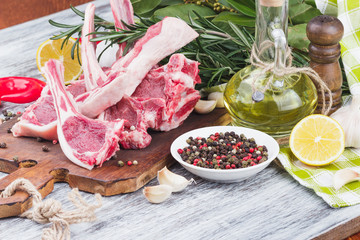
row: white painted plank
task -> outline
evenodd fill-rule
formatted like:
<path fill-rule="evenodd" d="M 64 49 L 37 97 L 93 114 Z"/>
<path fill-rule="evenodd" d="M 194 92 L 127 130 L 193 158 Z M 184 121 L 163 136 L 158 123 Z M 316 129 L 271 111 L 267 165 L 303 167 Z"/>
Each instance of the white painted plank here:
<path fill-rule="evenodd" d="M 97 211 L 98 220 L 94 222 L 71 225 L 72 239 L 85 239 L 89 240 L 110 239 L 310 239 L 320 235 L 325 232 L 360 215 L 360 205 L 341 209 L 332 209 L 311 190 L 305 188 L 292 179 L 285 171 L 272 164 L 257 176 L 240 183 L 230 184 L 219 184 L 205 181 L 187 172 L 180 165 L 176 164 L 170 169 L 189 178 L 194 177 L 197 184 L 188 187 L 184 192 L 173 194 L 168 201 L 157 205 L 148 203 L 142 194 L 142 190 L 132 193 L 103 198 L 103 207 Z M 48 24 L 46 20 L 51 19 L 61 22 L 74 23 L 79 22 L 79 18 L 70 13 L 70 9 L 58 13 L 5 29 L 0 31 L 0 77 L 15 75 L 42 78 L 37 69 L 35 58 L 37 47 L 53 34 L 57 33 L 58 29 Z M 14 217 L 0 220 L 0 239 L 40 239 L 42 228 L 50 226 L 35 223 L 29 220 Z M 64 209 L 72 209 L 71 203 L 67 199 L 67 193 L 71 190 L 66 183 L 56 183 L 54 191 L 46 198 L 54 198 L 62 202 Z M 112 19 L 108 1 L 95 1 L 97 8 L 96 13 L 107 19 Z M 81 192 L 82 196 L 88 201 L 94 201 L 93 195 Z M 0 109 L 13 108 L 12 104 L 4 103 Z M 155 185 L 157 180 L 153 180 L 147 185 Z M 86 5 L 82 5 L 79 9 L 84 10 Z M 7 174 L 0 173 L 0 178 Z M 25 107 L 21 105 L 18 109 Z"/>

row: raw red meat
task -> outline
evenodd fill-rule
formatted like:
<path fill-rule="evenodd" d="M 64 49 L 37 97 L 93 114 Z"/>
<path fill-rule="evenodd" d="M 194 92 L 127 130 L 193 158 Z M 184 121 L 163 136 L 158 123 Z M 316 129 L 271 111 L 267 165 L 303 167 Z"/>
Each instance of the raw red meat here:
<path fill-rule="evenodd" d="M 47 79 L 54 101 L 55 108 L 57 115 L 57 131 L 60 145 L 67 158 L 76 164 L 90 170 L 96 165 L 101 166 L 103 162 L 111 158 L 119 148 L 118 143 L 119 139 L 119 135 L 123 130 L 124 120 L 119 120 L 106 122 L 99 120 L 90 119 L 78 113 L 72 96 L 68 94 L 65 89 L 63 75 L 64 77 L 64 71 L 62 63 L 56 60 L 49 60 L 45 65 L 43 71 Z"/>
<path fill-rule="evenodd" d="M 168 64 L 150 71 L 145 78 L 132 95 L 133 98 L 163 98 L 166 104 L 161 120 L 157 119 L 157 123 L 150 127 L 156 130 L 168 131 L 177 127 L 185 120 L 192 111 L 200 97 L 199 92 L 194 89 L 195 84 L 202 82 L 198 75 L 199 71 L 198 67 L 199 63 L 188 59 L 183 54 L 175 54 L 171 56 Z"/>
<path fill-rule="evenodd" d="M 150 143 L 152 138 L 147 132 L 147 128 L 154 126 L 162 117 L 162 113 L 165 106 L 165 100 L 156 98 L 150 99 L 134 98 L 124 95 L 123 99 L 115 105 L 109 108 L 100 115 L 99 118 L 104 120 L 109 121 L 117 119 L 125 119 L 124 130 L 120 136 L 120 143 L 123 148 L 128 149 L 139 149 L 147 147 Z"/>
<path fill-rule="evenodd" d="M 99 117 L 105 120 L 123 119 L 127 120 L 124 133 L 120 137 L 120 142 L 123 148 L 142 148 L 147 147 L 150 143 L 151 137 L 147 132 L 147 128 L 164 131 L 168 131 L 179 126 L 190 114 L 200 97 L 198 91 L 194 90 L 195 83 L 199 83 L 200 79 L 198 76 L 198 62 L 190 60 L 181 54 L 175 54 L 171 56 L 168 64 L 150 71 L 137 88 L 131 97 L 124 95 L 123 99 L 115 105 L 104 111 Z"/>
<path fill-rule="evenodd" d="M 49 116 L 54 130 L 58 125 L 57 133 L 53 139 L 58 136 L 63 151 L 70 160 L 79 165 L 90 169 L 95 165 L 100 165 L 106 160 L 110 158 L 118 148 L 117 140 L 123 148 L 132 149 L 144 148 L 150 144 L 152 138 L 147 132 L 148 128 L 156 130 L 167 131 L 177 127 L 186 119 L 193 109 L 200 96 L 194 88 L 195 84 L 200 82 L 198 66 L 197 62 L 190 60 L 179 54 L 174 54 L 166 65 L 159 67 L 158 62 L 197 37 L 197 33 L 181 20 L 169 17 L 149 28 L 144 37 L 138 41 L 129 53 L 115 62 L 110 69 L 101 68 L 96 58 L 96 45 L 89 40 L 93 37 L 87 34 L 94 31 L 94 14 L 95 8 L 93 4 L 89 4 L 85 12 L 84 27 L 82 31 L 82 60 L 84 73 L 79 80 L 71 84 L 66 90 L 76 98 L 77 105 L 71 96 L 68 96 L 62 83 L 63 73 L 62 65 L 58 61 L 51 60 L 46 65 L 45 71 L 52 93 L 55 98 L 55 107 L 50 91 L 24 114 L 31 116 L 35 115 L 45 121 Z M 125 12 L 119 7 L 121 2 L 130 4 L 129 0 L 111 0 L 112 9 L 116 26 L 120 28 L 119 18 L 133 24 L 126 11 L 132 11 L 131 5 L 127 6 Z M 45 117 L 33 109 L 41 108 L 44 112 L 48 107 L 53 108 L 49 115 Z M 83 116 L 79 112 L 93 118 L 98 117 L 97 121 Z M 31 122 L 30 128 L 36 128 L 36 121 Z M 39 136 L 37 132 L 32 136 Z"/>
<path fill-rule="evenodd" d="M 51 140 L 57 139 L 57 132 L 56 125 L 57 127 L 56 118 L 56 114 L 51 93 L 47 85 L 42 91 L 41 96 L 33 104 L 26 108 L 19 121 L 12 127 L 11 131 L 15 137 L 25 136 L 36 137 L 40 137 L 44 139 Z"/>
<path fill-rule="evenodd" d="M 47 85 L 43 90 L 41 94 L 40 98 L 27 108 L 26 108 L 19 121 L 12 127 L 11 131 L 15 137 L 25 136 L 30 137 L 40 137 L 47 140 L 57 140 L 57 118 L 56 113 L 53 102 L 53 98 L 49 89 Z M 76 97 L 86 91 L 85 87 L 85 83 L 82 79 L 71 83 L 66 89 L 69 93 Z"/>
<path fill-rule="evenodd" d="M 176 18 L 168 17 L 160 22 L 150 27 L 144 37 L 137 42 L 132 50 L 125 56 L 119 59 L 112 67 L 112 71 L 106 83 L 101 86 L 94 89 L 85 97 L 79 97 L 79 106 L 81 113 L 91 118 L 95 118 L 107 108 L 118 103 L 123 98 L 124 94 L 131 96 L 132 94 L 152 67 L 165 57 L 187 44 L 199 35 L 183 21 Z"/>

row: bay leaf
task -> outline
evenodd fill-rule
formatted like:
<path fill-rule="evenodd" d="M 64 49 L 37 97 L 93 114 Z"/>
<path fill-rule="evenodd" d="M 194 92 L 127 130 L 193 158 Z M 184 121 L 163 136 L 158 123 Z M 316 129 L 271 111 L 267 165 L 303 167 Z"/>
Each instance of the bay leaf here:
<path fill-rule="evenodd" d="M 194 4 L 188 4 L 182 5 L 184 4 L 181 4 L 177 5 L 172 5 L 159 9 L 155 11 L 153 17 L 159 19 L 163 18 L 167 16 L 172 17 L 179 17 L 187 22 L 189 22 L 189 16 L 188 18 L 189 12 L 191 17 L 192 17 L 195 21 L 197 17 L 193 12 L 193 11 L 197 12 L 200 15 L 205 17 L 206 16 L 214 16 L 215 12 L 211 9 L 207 7 L 201 6 Z"/>
<path fill-rule="evenodd" d="M 322 14 L 321 13 L 317 8 L 312 7 L 312 6 L 305 3 L 300 0 L 290 0 L 289 5 L 289 17 L 291 21 L 292 25 L 300 24 L 309 22 L 311 19 Z"/>
<path fill-rule="evenodd" d="M 243 14 L 250 17 L 255 17 L 256 15 L 256 13 L 254 9 L 235 0 L 227 0 L 227 1 L 234 9 Z"/>
<path fill-rule="evenodd" d="M 308 46 L 310 42 L 307 37 L 306 32 L 306 23 L 302 24 L 300 24 L 293 26 L 289 26 L 288 31 L 288 42 L 290 46 L 301 50 L 307 52 L 308 50 Z"/>
<path fill-rule="evenodd" d="M 305 0 L 305 3 L 310 5 L 315 8 L 317 8 L 315 0 Z"/>
<path fill-rule="evenodd" d="M 222 12 L 216 16 L 212 21 L 215 23 L 216 22 L 226 22 L 230 21 L 235 24 L 247 27 L 255 27 L 255 18 L 253 17 L 243 16 L 239 14 L 230 12 Z"/>
<path fill-rule="evenodd" d="M 170 5 L 182 4 L 185 2 L 182 0 L 162 0 L 160 4 L 159 3 L 159 7 L 169 6 Z"/>
<path fill-rule="evenodd" d="M 157 7 L 161 2 L 161 0 L 131 0 L 132 5 L 135 13 L 139 15 L 141 15 L 151 11 Z"/>

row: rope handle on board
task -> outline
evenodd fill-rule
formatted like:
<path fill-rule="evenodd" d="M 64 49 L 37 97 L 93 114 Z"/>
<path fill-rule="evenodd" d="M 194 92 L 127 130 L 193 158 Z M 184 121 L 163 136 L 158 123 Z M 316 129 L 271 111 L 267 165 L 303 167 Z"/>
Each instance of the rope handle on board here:
<path fill-rule="evenodd" d="M 95 212 L 96 209 L 102 206 L 102 199 L 100 194 L 94 194 L 98 204 L 91 205 L 86 202 L 79 193 L 77 188 L 72 189 L 72 191 L 68 193 L 68 199 L 78 208 L 70 211 L 64 211 L 59 201 L 52 199 L 47 199 L 43 201 L 41 195 L 34 185 L 29 180 L 22 178 L 18 178 L 6 187 L 0 194 L 0 198 L 6 198 L 11 196 L 18 190 L 24 191 L 33 197 L 33 207 L 19 216 L 21 217 L 25 217 L 42 224 L 48 223 L 52 223 L 51 227 L 43 229 L 42 240 L 66 240 L 70 239 L 70 233 L 69 224 L 94 221 L 96 219 Z"/>

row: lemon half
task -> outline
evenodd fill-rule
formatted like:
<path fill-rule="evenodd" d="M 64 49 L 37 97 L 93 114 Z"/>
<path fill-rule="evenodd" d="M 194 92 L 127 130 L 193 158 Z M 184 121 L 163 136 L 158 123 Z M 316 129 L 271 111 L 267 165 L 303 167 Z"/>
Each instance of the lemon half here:
<path fill-rule="evenodd" d="M 294 155 L 303 163 L 313 166 L 320 166 L 329 164 L 339 158 L 343 152 L 345 147 L 345 135 L 343 130 L 339 123 L 333 119 L 327 116 L 319 114 L 314 114 L 302 119 L 293 129 L 290 136 L 289 145 Z"/>
<path fill-rule="evenodd" d="M 40 45 L 37 51 L 36 60 L 38 69 L 41 73 L 41 69 L 45 64 L 48 60 L 53 59 L 59 60 L 63 63 L 64 67 L 64 79 L 65 83 L 69 83 L 71 81 L 78 79 L 82 72 L 82 68 L 78 61 L 77 51 L 75 51 L 74 59 L 71 58 L 71 49 L 76 40 L 73 38 L 69 38 L 69 41 L 64 45 L 62 49 L 61 48 L 62 43 L 64 39 L 52 40 L 47 40 Z M 79 59 L 81 57 L 79 52 Z"/>

